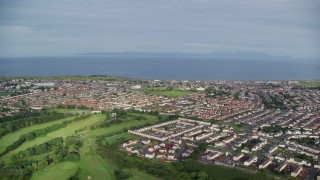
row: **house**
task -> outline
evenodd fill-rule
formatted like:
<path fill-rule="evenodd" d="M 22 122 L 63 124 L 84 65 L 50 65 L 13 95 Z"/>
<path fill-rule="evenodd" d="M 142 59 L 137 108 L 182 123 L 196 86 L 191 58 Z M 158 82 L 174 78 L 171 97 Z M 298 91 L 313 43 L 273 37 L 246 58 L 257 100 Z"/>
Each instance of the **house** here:
<path fill-rule="evenodd" d="M 245 154 L 241 153 L 235 156 L 233 156 L 233 160 L 236 161 L 240 160 L 244 155 Z"/>
<path fill-rule="evenodd" d="M 241 150 L 241 152 L 246 153 L 250 153 L 250 152 L 249 148 L 245 147 L 245 148 Z"/>
<path fill-rule="evenodd" d="M 194 150 L 188 150 L 182 154 L 182 157 L 189 157 L 190 155 L 193 151 Z"/>
<path fill-rule="evenodd" d="M 157 153 L 156 156 L 156 158 L 161 159 L 165 159 L 166 157 L 165 153 Z"/>
<path fill-rule="evenodd" d="M 170 149 L 169 148 L 168 153 L 174 154 L 175 152 L 175 150 L 174 149 Z"/>
<path fill-rule="evenodd" d="M 122 147 L 123 145 L 123 149 L 124 148 L 128 146 L 130 146 L 136 144 L 137 144 L 138 140 L 131 140 L 126 143 L 123 143 Z"/>
<path fill-rule="evenodd" d="M 287 162 L 286 161 L 284 162 L 277 167 L 277 169 L 280 173 L 287 165 Z"/>
<path fill-rule="evenodd" d="M 292 157 L 288 159 L 288 162 L 301 165 L 311 166 L 311 163 L 306 160 L 294 158 L 292 158 Z"/>
<path fill-rule="evenodd" d="M 131 154 L 135 154 L 139 155 L 139 151 L 135 149 L 131 149 Z"/>
<path fill-rule="evenodd" d="M 214 152 L 216 153 L 211 153 L 208 155 L 207 156 L 207 160 L 213 160 L 221 155 L 220 154 L 219 152 Z"/>
<path fill-rule="evenodd" d="M 265 168 L 271 164 L 272 163 L 272 159 L 269 159 L 263 162 L 263 163 L 259 165 L 259 169 L 261 169 Z"/>
<path fill-rule="evenodd" d="M 298 176 L 303 169 L 302 166 L 300 166 L 293 172 L 291 172 L 291 176 L 296 177 Z"/>
<path fill-rule="evenodd" d="M 247 166 L 251 165 L 252 163 L 257 162 L 257 158 L 258 160 L 257 156 L 255 156 L 248 159 L 248 160 L 244 162 L 244 165 Z"/>
<path fill-rule="evenodd" d="M 167 156 L 167 160 L 177 160 L 177 158 L 175 154 L 173 153 L 169 153 Z"/>
<path fill-rule="evenodd" d="M 165 148 L 160 148 L 159 151 L 161 153 L 167 153 L 167 149 Z"/>
<path fill-rule="evenodd" d="M 275 152 L 278 148 L 278 146 L 274 145 L 276 146 L 274 146 L 269 149 L 269 153 L 271 153 Z"/>
<path fill-rule="evenodd" d="M 149 147 L 148 150 L 148 152 L 154 152 L 155 149 L 151 147 Z"/>
<path fill-rule="evenodd" d="M 148 140 L 144 140 L 146 141 L 142 140 L 141 143 L 144 144 L 149 144 L 151 142 L 149 138 Z"/>

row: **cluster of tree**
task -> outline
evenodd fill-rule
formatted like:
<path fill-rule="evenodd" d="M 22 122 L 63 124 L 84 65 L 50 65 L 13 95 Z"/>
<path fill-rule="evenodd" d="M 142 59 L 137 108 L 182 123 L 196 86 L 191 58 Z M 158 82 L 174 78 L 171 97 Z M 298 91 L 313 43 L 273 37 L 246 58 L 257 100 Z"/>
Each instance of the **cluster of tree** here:
<path fill-rule="evenodd" d="M 216 89 L 212 87 L 209 87 L 205 89 L 206 95 L 208 97 L 215 98 L 219 96 L 226 95 L 230 95 L 231 93 L 231 92 L 219 89 L 220 90 L 216 90 Z"/>
<path fill-rule="evenodd" d="M 198 147 L 194 149 L 194 150 L 189 157 L 189 158 L 194 159 L 196 159 L 200 154 L 200 153 L 204 152 L 207 148 L 208 144 L 206 143 L 201 143 Z"/>
<path fill-rule="evenodd" d="M 299 139 L 295 139 L 295 141 L 301 144 L 305 144 L 311 146 L 309 145 L 314 146 L 320 146 L 320 144 L 318 142 L 319 140 L 315 138 L 304 137 L 304 138 Z"/>
<path fill-rule="evenodd" d="M 198 162 L 198 161 L 190 159 L 180 163 L 182 163 L 182 165 L 181 170 L 186 172 L 189 173 L 189 179 L 191 174 L 195 172 L 198 173 L 203 172 L 207 174 L 207 176 L 204 175 L 200 177 L 202 177 L 205 179 L 220 179 L 231 180 L 235 179 L 244 180 L 266 180 L 277 179 L 271 175 L 261 172 L 247 172 L 249 171 L 239 169 L 222 166 L 220 166 L 212 164 L 206 164 Z"/>
<path fill-rule="evenodd" d="M 261 142 L 261 140 L 259 139 L 252 139 L 243 144 L 241 146 L 242 149 L 246 147 L 251 149 L 252 148 L 257 144 Z"/>
<path fill-rule="evenodd" d="M 296 158 L 306 160 L 312 163 L 314 163 L 314 161 L 313 157 L 305 154 L 299 154 L 295 156 Z"/>
<path fill-rule="evenodd" d="M 35 117 L 47 115 L 56 114 L 56 112 L 54 111 L 50 112 L 45 109 L 44 109 L 40 111 L 32 111 L 20 112 L 15 114 L 11 116 L 5 116 L 1 118 L 0 119 L 0 123 L 2 123 L 16 120 L 21 119 L 32 117 Z"/>
<path fill-rule="evenodd" d="M 14 121 L 1 124 L 1 126 L 4 130 L 2 136 L 8 133 L 19 130 L 19 129 L 30 126 L 36 124 L 40 124 L 49 122 L 64 118 L 68 117 L 70 115 L 66 115 L 62 113 L 58 113 L 54 114 L 45 116 L 33 117 L 32 117 L 20 119 Z"/>
<path fill-rule="evenodd" d="M 80 159 L 80 155 L 78 152 L 78 148 L 81 147 L 82 143 L 81 138 L 78 136 L 70 136 L 65 139 L 64 144 L 63 146 L 61 142 L 62 138 L 57 138 L 52 141 L 51 141 L 52 146 L 59 146 L 59 148 L 54 148 L 54 149 L 53 153 L 48 155 L 42 159 L 40 160 L 29 160 L 19 161 L 9 168 L 0 168 L 0 178 L 17 179 L 30 179 L 31 176 L 33 171 L 44 169 L 48 166 L 55 163 L 58 163 L 64 160 L 69 161 L 79 161 Z M 70 150 L 71 145 L 72 146 L 77 148 L 76 149 Z M 73 176 L 76 177 L 78 172 Z M 55 145 L 52 144 L 53 142 Z"/>
<path fill-rule="evenodd" d="M 288 127 L 284 127 L 277 125 L 273 125 L 268 127 L 264 127 L 261 129 L 262 128 L 258 128 L 258 131 L 261 131 L 265 133 L 274 133 L 283 132 L 283 133 L 287 131 L 289 129 Z"/>
<path fill-rule="evenodd" d="M 18 152 L 17 154 L 13 154 L 11 157 L 12 160 L 15 161 L 19 159 L 22 159 L 26 157 L 29 157 L 46 153 L 53 151 L 55 149 L 61 148 L 63 145 L 63 139 L 60 137 L 58 137 L 51 140 L 41 144 L 37 145 L 34 146 L 23 151 Z"/>
<path fill-rule="evenodd" d="M 63 122 L 59 124 L 55 124 L 51 126 L 44 128 L 35 130 L 25 134 L 21 135 L 19 139 L 8 146 L 4 152 L 0 153 L 0 157 L 17 148 L 27 141 L 31 141 L 38 137 L 43 136 L 44 136 L 49 133 L 60 129 L 65 127 L 69 124 L 75 122 L 79 122 L 77 121 L 83 120 L 91 116 L 90 114 L 88 115 L 84 115 L 77 117 L 73 118 L 75 119 L 69 120 L 63 121 Z"/>
<path fill-rule="evenodd" d="M 5 151 L 0 154 L 0 157 L 17 148 L 23 144 L 24 142 L 33 140 L 37 137 L 43 136 L 51 132 L 62 128 L 66 126 L 66 125 L 62 123 L 60 124 L 55 124 L 51 126 L 41 129 L 35 130 L 26 134 L 21 135 L 19 139 L 11 144 L 12 145 L 7 146 Z"/>
<path fill-rule="evenodd" d="M 284 102 L 279 100 L 277 99 L 279 98 L 273 97 L 272 97 L 270 101 L 267 101 L 265 97 L 264 96 L 260 96 L 262 100 L 263 105 L 264 103 L 265 108 L 270 109 L 278 109 L 282 110 L 286 109 L 284 105 Z"/>
<path fill-rule="evenodd" d="M 117 180 L 125 180 L 133 176 L 133 174 L 129 172 L 126 172 L 121 169 L 115 169 L 114 172 Z"/>
<path fill-rule="evenodd" d="M 77 106 L 73 105 L 66 105 L 60 104 L 56 107 L 58 108 L 62 108 L 73 109 L 80 109 L 87 110 L 92 109 L 92 108 L 84 106 L 84 105 Z"/>

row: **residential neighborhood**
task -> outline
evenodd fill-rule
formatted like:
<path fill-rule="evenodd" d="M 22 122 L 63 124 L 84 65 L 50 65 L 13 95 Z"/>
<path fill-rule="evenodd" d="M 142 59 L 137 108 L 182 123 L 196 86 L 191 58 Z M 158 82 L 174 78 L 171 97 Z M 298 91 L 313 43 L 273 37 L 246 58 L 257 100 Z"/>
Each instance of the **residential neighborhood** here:
<path fill-rule="evenodd" d="M 164 162 L 169 161 L 180 161 L 191 157 L 202 163 L 232 167 L 254 171 L 265 171 L 277 174 L 307 179 L 320 176 L 320 145 L 319 141 L 320 131 L 320 88 L 296 85 L 300 82 L 292 81 L 175 81 L 153 80 L 97 80 L 93 79 L 83 80 L 50 80 L 1 78 L 0 83 L 0 105 L 1 109 L 0 117 L 11 116 L 27 109 L 35 111 L 45 108 L 72 108 L 89 110 L 93 113 L 116 109 L 146 112 L 157 112 L 163 115 L 176 115 L 176 119 L 135 129 L 128 130 L 127 133 L 136 137 L 124 143 L 118 148 L 131 155 L 151 159 L 157 159 Z M 205 147 L 200 153 L 194 153 Z M 116 118 L 116 112 L 111 116 Z"/>

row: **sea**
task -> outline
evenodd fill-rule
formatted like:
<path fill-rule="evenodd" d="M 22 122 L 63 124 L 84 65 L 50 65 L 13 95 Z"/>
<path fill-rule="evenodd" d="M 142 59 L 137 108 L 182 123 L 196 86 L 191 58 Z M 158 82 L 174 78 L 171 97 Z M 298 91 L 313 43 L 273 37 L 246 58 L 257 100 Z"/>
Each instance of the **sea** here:
<path fill-rule="evenodd" d="M 0 58 L 0 76 L 56 76 L 79 75 L 99 75 L 118 76 L 145 79 L 170 80 L 320 80 L 320 62 L 313 60 L 306 61 L 293 59 L 269 58 L 227 58 L 205 57 L 161 57 L 143 56 L 139 57 L 129 56 L 94 56 L 83 55 L 79 56 L 49 57 L 36 57 Z"/>

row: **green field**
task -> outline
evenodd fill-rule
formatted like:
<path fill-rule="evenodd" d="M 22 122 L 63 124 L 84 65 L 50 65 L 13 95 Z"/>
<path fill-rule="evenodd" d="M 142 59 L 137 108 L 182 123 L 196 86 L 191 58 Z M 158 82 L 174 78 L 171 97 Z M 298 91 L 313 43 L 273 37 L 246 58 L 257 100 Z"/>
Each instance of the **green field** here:
<path fill-rule="evenodd" d="M 43 170 L 39 170 L 35 172 L 31 178 L 31 180 L 44 180 L 42 179 L 50 180 L 54 180 L 58 179 L 60 180 L 67 179 L 72 176 L 77 172 L 78 167 L 78 163 L 77 162 L 73 162 L 66 161 L 59 163 L 49 167 L 47 169 Z M 62 172 L 64 173 L 61 173 Z"/>
<path fill-rule="evenodd" d="M 5 151 L 6 147 L 13 143 L 14 142 L 18 140 L 21 135 L 28 133 L 35 130 L 45 128 L 53 125 L 54 124 L 59 124 L 63 122 L 64 121 L 73 119 L 73 118 L 77 116 L 72 116 L 74 117 L 70 117 L 59 120 L 54 121 L 42 124 L 39 124 L 23 128 L 17 131 L 15 131 L 11 133 L 7 134 L 0 139 L 0 152 L 1 152 Z"/>
<path fill-rule="evenodd" d="M 115 179 L 114 169 L 114 165 L 106 159 L 104 159 L 98 154 L 97 149 L 96 138 L 100 136 L 109 136 L 111 137 L 106 137 L 106 141 L 111 142 L 115 142 L 120 139 L 124 138 L 129 139 L 135 138 L 135 137 L 126 133 L 121 133 L 123 130 L 123 128 L 128 128 L 132 126 L 137 126 L 142 125 L 148 122 L 153 123 L 157 122 L 157 117 L 150 115 L 134 113 L 129 113 L 125 116 L 121 117 L 122 123 L 103 128 L 99 128 L 92 130 L 88 128 L 80 133 L 83 135 L 83 145 L 80 149 L 81 158 L 79 162 L 73 163 L 64 161 L 64 162 L 53 165 L 44 170 L 37 171 L 33 173 L 32 179 L 36 180 L 39 179 L 47 179 L 48 175 L 50 176 L 49 179 L 66 179 L 70 177 L 76 173 L 79 167 L 81 169 L 79 175 L 80 179 L 87 179 L 90 175 L 91 179 L 108 179 L 112 180 Z M 130 172 L 134 175 L 129 179 L 158 179 L 141 171 L 133 169 L 125 169 Z M 100 114 L 94 115 L 90 122 L 97 123 L 104 119 L 105 115 Z M 59 130 L 54 132 L 57 134 L 62 134 L 67 137 L 67 133 L 58 132 Z M 144 120 L 136 120 L 137 117 L 144 117 Z M 87 126 L 81 122 L 79 127 Z M 60 130 L 65 132 L 67 127 Z M 49 136 L 53 138 L 54 135 L 50 134 Z M 73 131 L 69 127 L 68 131 Z M 122 134 L 113 135 L 116 133 L 120 133 Z M 93 121 L 97 118 L 97 122 Z"/>
<path fill-rule="evenodd" d="M 150 88 L 144 89 L 144 92 L 158 95 L 170 97 L 177 97 L 186 96 L 194 92 L 191 91 L 189 90 L 179 90 L 181 89 L 174 88 L 170 90 L 166 89 L 168 88 L 158 87 L 160 88 Z"/>
<path fill-rule="evenodd" d="M 299 86 L 303 86 L 316 87 L 320 87 L 320 81 L 302 81 L 304 82 L 300 82 L 296 84 L 293 85 Z"/>
<path fill-rule="evenodd" d="M 75 134 L 75 131 L 81 129 L 85 127 L 89 127 L 92 125 L 94 125 L 104 120 L 105 116 L 106 115 L 100 114 L 95 114 L 89 118 L 77 123 L 73 123 L 69 125 L 64 128 L 58 130 L 47 134 L 47 135 L 43 137 L 39 137 L 32 141 L 25 142 L 25 143 L 20 146 L 16 149 L 1 157 L 1 160 L 3 160 L 7 163 L 6 164 L 10 162 L 10 155 L 17 153 L 20 151 L 25 150 L 30 147 L 41 144 L 57 137 L 66 137 Z"/>

